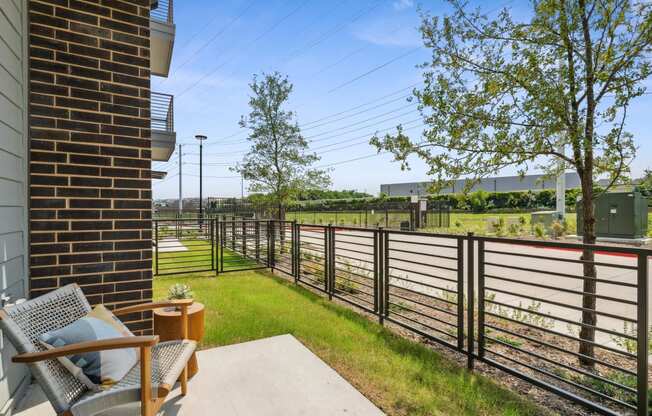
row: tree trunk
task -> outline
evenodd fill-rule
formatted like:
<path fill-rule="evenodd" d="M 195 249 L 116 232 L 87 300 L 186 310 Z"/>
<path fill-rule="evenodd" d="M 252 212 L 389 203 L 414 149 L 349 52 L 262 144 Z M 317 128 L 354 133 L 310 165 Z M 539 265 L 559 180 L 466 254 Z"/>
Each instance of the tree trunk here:
<path fill-rule="evenodd" d="M 591 327 L 582 326 L 579 335 L 580 338 L 579 353 L 583 355 L 579 360 L 581 365 L 593 369 L 596 363 L 592 359 L 595 355 L 593 342 L 595 342 L 595 328 L 597 321 L 597 316 L 595 312 L 596 306 L 596 299 L 594 295 L 596 292 L 596 284 L 595 279 L 597 275 L 595 266 L 593 262 L 595 255 L 594 251 L 589 249 L 583 250 L 582 258 L 585 262 L 583 265 L 583 275 L 585 278 L 583 282 L 583 292 L 582 307 L 586 309 L 582 314 L 582 323 Z M 596 228 L 595 211 L 593 197 L 593 180 L 592 175 L 585 172 L 581 177 L 582 187 L 583 231 L 583 244 L 595 244 L 596 240 Z"/>
<path fill-rule="evenodd" d="M 286 214 L 285 209 L 285 207 L 283 203 L 279 203 L 278 208 L 278 220 L 281 221 L 285 221 Z"/>

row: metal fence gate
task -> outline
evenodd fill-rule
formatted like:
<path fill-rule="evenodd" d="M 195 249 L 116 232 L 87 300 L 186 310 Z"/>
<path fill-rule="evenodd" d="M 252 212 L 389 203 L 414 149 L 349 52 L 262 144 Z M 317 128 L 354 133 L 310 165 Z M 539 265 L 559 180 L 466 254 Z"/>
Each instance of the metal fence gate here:
<path fill-rule="evenodd" d="M 214 220 L 209 220 L 200 221 L 196 220 L 153 220 L 154 275 L 163 275 L 209 271 L 214 270 L 215 264 L 215 245 Z"/>
<path fill-rule="evenodd" d="M 215 221 L 215 226 L 217 231 L 218 263 L 215 270 L 219 273 L 258 269 L 270 267 L 273 255 L 270 251 L 273 246 L 271 236 L 273 223 L 266 221 L 246 220 Z"/>

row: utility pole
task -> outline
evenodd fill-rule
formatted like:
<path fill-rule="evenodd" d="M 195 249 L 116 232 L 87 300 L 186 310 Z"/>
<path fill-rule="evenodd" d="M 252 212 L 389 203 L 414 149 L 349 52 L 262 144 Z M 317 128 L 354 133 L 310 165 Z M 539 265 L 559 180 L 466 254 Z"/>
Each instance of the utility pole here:
<path fill-rule="evenodd" d="M 180 217 L 182 217 L 183 211 L 183 205 L 182 184 L 182 163 L 183 165 L 182 158 L 182 144 L 179 144 L 179 191 L 178 212 Z"/>
<path fill-rule="evenodd" d="M 556 182 L 556 211 L 560 221 L 564 221 L 566 208 L 565 192 L 566 188 L 565 169 L 565 163 L 562 159 L 559 162 L 558 174 Z M 565 146 L 562 144 L 560 144 L 558 150 L 561 154 L 565 154 Z"/>
<path fill-rule="evenodd" d="M 199 154 L 200 158 L 199 167 L 200 172 L 199 193 L 199 218 L 201 224 L 203 217 L 203 141 L 208 138 L 204 135 L 196 135 L 195 137 L 199 142 L 200 150 Z"/>
<path fill-rule="evenodd" d="M 565 174 L 566 166 L 565 160 L 559 159 L 558 170 L 558 174 L 556 182 L 556 208 L 558 219 L 562 224 L 565 219 L 566 203 L 565 197 L 566 185 Z M 563 135 L 558 138 L 557 150 L 560 154 L 565 155 L 566 148 L 564 142 Z M 563 62 L 560 58 L 559 63 L 560 69 L 563 69 Z M 560 81 L 562 71 L 560 70 Z"/>

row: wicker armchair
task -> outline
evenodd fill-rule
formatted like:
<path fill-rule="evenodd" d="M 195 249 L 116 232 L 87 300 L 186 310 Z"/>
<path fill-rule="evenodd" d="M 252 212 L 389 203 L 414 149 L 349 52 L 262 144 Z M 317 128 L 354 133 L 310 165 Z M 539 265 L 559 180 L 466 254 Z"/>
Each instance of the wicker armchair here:
<path fill-rule="evenodd" d="M 117 316 L 150 310 L 154 308 L 173 305 L 181 308 L 183 340 L 158 343 L 158 336 L 135 336 L 80 343 L 49 350 L 45 350 L 38 341 L 39 336 L 45 332 L 61 328 L 85 316 L 92 309 L 80 288 L 73 283 L 37 298 L 0 310 L 0 326 L 19 353 L 12 361 L 27 364 L 57 413 L 64 416 L 88 416 L 130 403 L 140 403 L 140 408 L 133 406 L 135 415 L 148 416 L 155 415 L 177 380 L 181 383 L 182 395 L 187 393 L 187 363 L 196 347 L 196 343 L 187 339 L 187 308 L 193 300 L 187 300 L 142 304 L 112 311 Z M 140 348 L 140 360 L 123 379 L 108 389 L 100 392 L 93 392 L 71 375 L 55 358 L 85 352 L 123 348 Z"/>

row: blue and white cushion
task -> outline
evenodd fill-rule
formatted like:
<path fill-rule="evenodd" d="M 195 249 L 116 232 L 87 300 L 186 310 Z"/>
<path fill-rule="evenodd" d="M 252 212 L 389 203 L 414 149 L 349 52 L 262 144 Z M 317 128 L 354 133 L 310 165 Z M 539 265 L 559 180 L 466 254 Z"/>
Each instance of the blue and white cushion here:
<path fill-rule="evenodd" d="M 138 349 L 131 348 L 84 353 L 58 358 L 62 365 L 68 369 L 77 379 L 93 391 L 97 391 L 107 388 L 121 380 L 138 361 Z M 40 340 L 44 347 L 49 349 L 77 343 L 129 336 L 134 336 L 111 312 L 102 305 L 98 305 L 86 316 L 60 329 L 42 334 Z"/>

